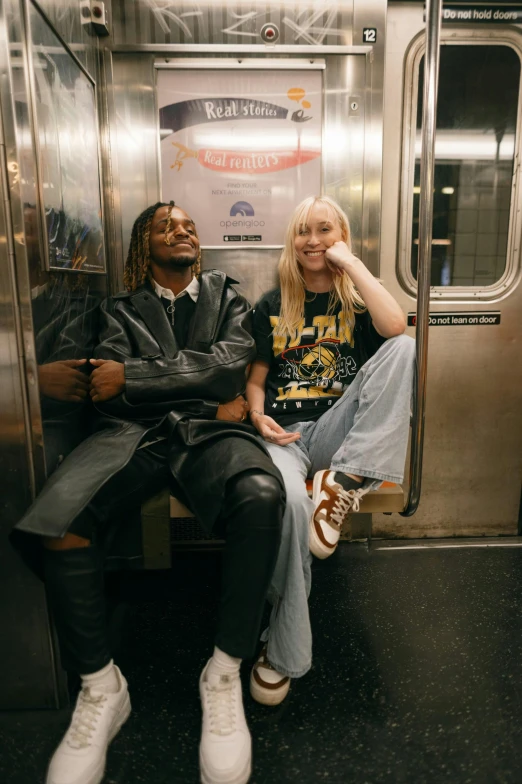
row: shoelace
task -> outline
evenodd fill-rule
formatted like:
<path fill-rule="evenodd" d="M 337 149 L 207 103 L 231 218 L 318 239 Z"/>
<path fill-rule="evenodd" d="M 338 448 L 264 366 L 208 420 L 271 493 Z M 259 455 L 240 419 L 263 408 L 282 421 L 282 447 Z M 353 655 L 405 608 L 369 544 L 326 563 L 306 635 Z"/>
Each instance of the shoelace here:
<path fill-rule="evenodd" d="M 359 512 L 360 498 L 367 492 L 361 488 L 358 489 L 352 489 L 347 491 L 343 489 L 337 490 L 337 497 L 331 516 L 332 520 L 340 527 L 343 523 L 347 515 L 350 511 Z"/>
<path fill-rule="evenodd" d="M 233 693 L 234 689 L 233 685 L 229 682 L 225 685 L 212 686 L 206 683 L 206 691 L 208 703 L 208 711 L 210 727 L 210 732 L 220 736 L 226 736 L 232 734 L 236 728 L 236 718 L 234 694 Z"/>
<path fill-rule="evenodd" d="M 72 748 L 76 750 L 90 746 L 92 734 L 96 728 L 96 723 L 101 713 L 100 707 L 106 699 L 106 695 L 102 694 L 94 696 L 91 692 L 89 688 L 84 688 L 80 693 L 77 706 L 72 719 L 71 725 L 68 732 L 67 743 Z"/>

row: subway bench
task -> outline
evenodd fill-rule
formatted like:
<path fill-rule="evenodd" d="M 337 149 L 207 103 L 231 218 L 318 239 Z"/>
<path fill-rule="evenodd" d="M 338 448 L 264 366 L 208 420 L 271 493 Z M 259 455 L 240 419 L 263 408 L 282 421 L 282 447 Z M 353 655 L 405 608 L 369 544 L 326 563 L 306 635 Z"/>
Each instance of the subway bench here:
<path fill-rule="evenodd" d="M 141 521 L 143 553 L 143 565 L 145 569 L 165 569 L 171 567 L 171 550 L 220 549 L 224 543 L 222 539 L 206 532 L 189 509 L 166 489 L 144 502 L 141 508 Z M 343 527 L 341 539 L 350 541 L 371 538 L 371 513 L 402 512 L 405 504 L 403 486 L 385 482 L 378 490 L 370 492 L 362 498 L 359 513 L 350 515 Z M 311 496 L 312 483 L 310 479 L 307 483 L 308 492 Z"/>

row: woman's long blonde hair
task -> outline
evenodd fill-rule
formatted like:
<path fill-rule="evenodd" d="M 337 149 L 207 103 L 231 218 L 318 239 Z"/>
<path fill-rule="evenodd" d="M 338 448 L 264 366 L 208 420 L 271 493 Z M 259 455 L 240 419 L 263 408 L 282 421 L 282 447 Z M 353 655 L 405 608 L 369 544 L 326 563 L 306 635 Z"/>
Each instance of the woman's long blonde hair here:
<path fill-rule="evenodd" d="M 324 204 L 339 223 L 343 240 L 351 250 L 351 238 L 348 218 L 336 202 L 328 196 L 311 196 L 302 201 L 296 208 L 291 218 L 286 232 L 285 243 L 278 266 L 281 292 L 281 306 L 278 324 L 273 333 L 278 336 L 288 335 L 295 337 L 304 317 L 305 299 L 305 282 L 301 265 L 298 260 L 295 248 L 295 239 L 301 227 L 306 226 L 312 209 L 315 204 Z M 366 308 L 364 302 L 347 273 L 340 276 L 334 276 L 328 304 L 327 315 L 331 315 L 340 303 L 345 318 L 353 333 L 356 312 L 363 312 Z"/>

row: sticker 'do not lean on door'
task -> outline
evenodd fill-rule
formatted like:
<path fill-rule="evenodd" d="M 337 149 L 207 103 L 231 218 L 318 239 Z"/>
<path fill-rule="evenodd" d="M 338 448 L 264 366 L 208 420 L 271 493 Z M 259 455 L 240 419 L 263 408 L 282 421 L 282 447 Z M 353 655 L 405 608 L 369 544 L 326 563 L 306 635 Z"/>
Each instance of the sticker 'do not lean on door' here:
<path fill-rule="evenodd" d="M 321 135 L 322 73 L 318 71 L 235 71 L 226 69 L 218 71 L 158 70 L 157 89 L 160 120 L 162 191 L 163 202 L 173 200 L 195 220 L 202 246 L 225 247 L 244 245 L 282 246 L 289 217 L 296 206 L 304 197 L 321 193 Z"/>

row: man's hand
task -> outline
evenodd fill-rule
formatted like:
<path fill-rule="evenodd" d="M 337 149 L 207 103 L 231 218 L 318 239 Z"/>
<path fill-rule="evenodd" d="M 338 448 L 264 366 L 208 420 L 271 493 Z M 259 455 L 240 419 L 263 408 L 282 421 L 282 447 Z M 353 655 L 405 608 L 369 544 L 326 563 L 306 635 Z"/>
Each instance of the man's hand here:
<path fill-rule="evenodd" d="M 86 364 L 87 359 L 71 359 L 43 364 L 38 367 L 38 377 L 40 393 L 46 397 L 65 402 L 82 402 L 89 394 L 89 377 L 76 368 Z"/>
<path fill-rule="evenodd" d="M 269 442 L 282 446 L 285 446 L 300 439 L 300 433 L 291 433 L 283 429 L 277 422 L 267 415 L 262 415 L 257 412 L 252 412 L 250 418 L 254 426 L 263 438 Z"/>
<path fill-rule="evenodd" d="M 96 403 L 106 401 L 120 394 L 124 389 L 125 385 L 124 364 L 113 360 L 91 359 L 89 363 L 96 368 L 91 375 L 91 389 L 90 393 L 92 400 Z"/>
<path fill-rule="evenodd" d="M 244 397 L 240 395 L 234 401 L 219 405 L 217 410 L 216 419 L 224 421 L 241 422 L 245 419 L 248 411 L 248 404 Z"/>

